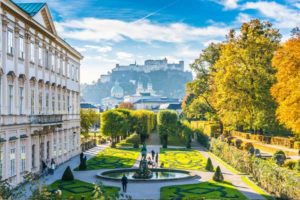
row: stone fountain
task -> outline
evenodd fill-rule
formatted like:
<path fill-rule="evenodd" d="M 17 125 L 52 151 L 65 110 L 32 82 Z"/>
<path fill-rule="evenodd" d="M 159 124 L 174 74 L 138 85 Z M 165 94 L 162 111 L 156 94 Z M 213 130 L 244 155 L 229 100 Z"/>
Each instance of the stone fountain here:
<path fill-rule="evenodd" d="M 138 179 L 148 179 L 152 177 L 153 175 L 152 171 L 148 168 L 147 157 L 147 149 L 145 144 L 144 144 L 142 149 L 141 150 L 141 158 L 139 166 L 139 169 L 137 170 L 133 176 L 133 178 Z"/>

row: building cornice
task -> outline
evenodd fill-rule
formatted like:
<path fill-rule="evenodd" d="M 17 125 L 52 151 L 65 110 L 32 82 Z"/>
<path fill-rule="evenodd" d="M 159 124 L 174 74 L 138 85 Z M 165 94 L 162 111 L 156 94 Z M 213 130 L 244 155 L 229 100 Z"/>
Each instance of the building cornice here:
<path fill-rule="evenodd" d="M 0 2 L 0 5 L 3 9 L 12 14 L 18 18 L 24 20 L 24 22 L 33 28 L 37 30 L 41 33 L 47 36 L 51 40 L 56 42 L 63 47 L 69 51 L 67 52 L 71 54 L 80 60 L 84 58 L 83 57 L 77 50 L 72 47 L 66 42 L 57 35 L 54 34 L 49 31 L 44 27 L 33 19 L 32 17 L 27 14 L 14 3 L 12 1 L 8 0 L 5 0 Z"/>

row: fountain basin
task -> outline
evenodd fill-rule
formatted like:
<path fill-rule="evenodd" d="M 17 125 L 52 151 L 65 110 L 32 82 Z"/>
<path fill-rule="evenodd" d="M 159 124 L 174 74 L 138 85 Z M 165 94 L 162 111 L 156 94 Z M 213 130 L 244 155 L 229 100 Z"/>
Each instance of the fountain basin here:
<path fill-rule="evenodd" d="M 124 173 L 128 179 L 128 181 L 167 181 L 176 180 L 189 179 L 197 177 L 199 178 L 199 176 L 192 174 L 188 171 L 171 169 L 161 168 L 156 168 L 150 169 L 152 172 L 152 176 L 149 178 L 143 178 L 145 179 L 137 178 L 133 178 L 134 174 L 140 169 L 134 168 L 129 168 L 127 169 L 121 169 L 104 171 L 104 172 L 97 174 L 97 177 L 108 180 L 116 181 L 120 181 Z"/>

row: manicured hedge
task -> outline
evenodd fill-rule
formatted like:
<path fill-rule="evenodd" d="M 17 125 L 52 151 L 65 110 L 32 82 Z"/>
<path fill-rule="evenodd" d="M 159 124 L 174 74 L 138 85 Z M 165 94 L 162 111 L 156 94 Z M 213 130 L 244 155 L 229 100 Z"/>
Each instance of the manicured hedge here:
<path fill-rule="evenodd" d="M 217 137 L 221 134 L 218 133 L 220 132 L 219 129 L 220 125 L 219 124 L 215 122 L 205 121 L 191 121 L 191 128 L 195 130 L 201 130 L 202 133 L 210 137 Z"/>
<path fill-rule="evenodd" d="M 280 137 L 274 137 L 248 133 L 236 131 L 232 131 L 230 136 L 243 138 L 245 139 L 249 139 L 257 141 L 268 144 L 283 146 L 289 148 L 291 148 L 300 149 L 300 141 L 295 141 L 295 139 L 294 138 Z"/>
<path fill-rule="evenodd" d="M 240 171 L 251 175 L 260 186 L 270 193 L 282 199 L 300 199 L 300 190 L 296 188 L 300 188 L 300 176 L 295 172 L 278 166 L 273 162 L 269 160 L 265 160 L 255 157 L 249 156 L 247 152 L 240 150 L 233 146 L 231 146 L 226 143 L 216 139 L 212 139 L 211 142 L 210 148 L 213 153 L 218 156 L 223 160 L 235 168 Z"/>

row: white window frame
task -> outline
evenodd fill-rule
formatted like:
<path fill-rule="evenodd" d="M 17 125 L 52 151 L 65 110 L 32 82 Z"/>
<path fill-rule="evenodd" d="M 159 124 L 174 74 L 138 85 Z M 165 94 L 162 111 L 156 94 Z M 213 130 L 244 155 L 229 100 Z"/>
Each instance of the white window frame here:
<path fill-rule="evenodd" d="M 13 55 L 13 30 L 9 29 L 8 28 L 7 35 L 7 53 Z"/>
<path fill-rule="evenodd" d="M 30 61 L 34 63 L 35 61 L 35 45 L 32 41 L 30 44 Z"/>
<path fill-rule="evenodd" d="M 21 147 L 21 155 L 20 153 L 21 159 L 21 172 L 24 172 L 26 169 L 26 147 L 27 146 L 23 145 Z"/>
<path fill-rule="evenodd" d="M 24 40 L 23 36 L 20 36 L 19 39 L 19 57 L 20 59 L 24 59 L 25 58 L 24 53 Z"/>
<path fill-rule="evenodd" d="M 16 174 L 16 148 L 11 148 L 10 151 L 10 174 L 11 176 L 15 176 Z"/>

